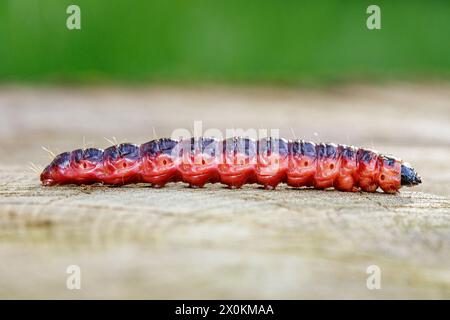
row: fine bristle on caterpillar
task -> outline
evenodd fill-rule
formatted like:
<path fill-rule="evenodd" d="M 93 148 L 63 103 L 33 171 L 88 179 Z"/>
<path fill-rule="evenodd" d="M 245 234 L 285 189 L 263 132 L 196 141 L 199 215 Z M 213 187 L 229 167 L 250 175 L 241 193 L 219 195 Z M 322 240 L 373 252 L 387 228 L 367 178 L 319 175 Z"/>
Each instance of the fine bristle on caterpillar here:
<path fill-rule="evenodd" d="M 200 137 L 178 141 L 164 138 L 155 140 L 139 145 L 124 143 L 102 150 L 94 148 L 80 149 L 60 154 L 45 168 L 40 177 L 42 184 L 46 186 L 69 184 L 77 185 L 99 183 L 111 185 L 121 185 L 135 183 L 148 183 L 154 187 L 162 187 L 169 182 L 186 182 L 192 187 L 202 187 L 207 183 L 221 183 L 233 188 L 239 188 L 245 184 L 257 183 L 268 189 L 273 189 L 282 182 L 292 187 L 312 187 L 318 189 L 332 188 L 342 191 L 359 191 L 374 192 L 379 188 L 387 193 L 395 193 L 403 186 L 418 185 L 422 181 L 413 168 L 401 160 L 380 154 L 374 151 L 350 146 L 325 143 L 315 143 L 302 140 L 289 140 L 274 138 L 267 138 L 256 141 L 248 138 L 236 137 L 220 141 L 210 138 Z"/>

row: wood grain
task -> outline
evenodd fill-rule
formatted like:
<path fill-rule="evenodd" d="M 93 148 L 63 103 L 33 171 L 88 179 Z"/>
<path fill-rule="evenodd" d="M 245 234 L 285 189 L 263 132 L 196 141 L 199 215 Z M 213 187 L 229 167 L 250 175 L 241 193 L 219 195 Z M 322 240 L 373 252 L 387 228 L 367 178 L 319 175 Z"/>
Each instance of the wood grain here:
<path fill-rule="evenodd" d="M 450 298 L 450 125 L 450 86 L 390 84 L 375 86 L 355 86 L 314 89 L 238 88 L 217 87 L 71 88 L 0 87 L 0 228 L 0 298 L 287 298 Z M 229 190 L 217 184 L 193 191 L 181 184 L 172 184 L 163 189 L 152 189 L 142 185 L 114 188 L 101 186 L 44 188 L 40 186 L 37 175 L 27 168 L 29 161 L 42 166 L 49 160 L 41 145 L 65 151 L 82 145 L 83 135 L 87 142 L 102 147 L 108 145 L 103 136 L 142 143 L 152 138 L 154 126 L 158 135 L 170 135 L 171 128 L 191 126 L 194 120 L 203 120 L 206 127 L 257 127 L 280 128 L 283 136 L 291 137 L 289 126 L 294 128 L 296 135 L 311 139 L 369 146 L 408 159 L 422 175 L 424 185 L 393 195 L 291 189 L 284 186 L 275 191 L 266 191 L 254 186 L 247 186 L 241 190 Z M 73 264 L 80 265 L 82 272 L 82 290 L 66 289 L 66 267 Z M 366 267 L 376 264 L 382 269 L 381 290 L 368 290 Z"/>

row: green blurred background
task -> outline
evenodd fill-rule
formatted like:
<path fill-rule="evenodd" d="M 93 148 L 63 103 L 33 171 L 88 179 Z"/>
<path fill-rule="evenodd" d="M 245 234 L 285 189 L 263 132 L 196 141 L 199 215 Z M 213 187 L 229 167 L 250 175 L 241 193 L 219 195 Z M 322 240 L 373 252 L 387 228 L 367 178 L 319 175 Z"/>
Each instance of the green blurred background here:
<path fill-rule="evenodd" d="M 109 81 L 132 82 L 150 81 L 169 82 L 269 82 L 292 83 L 324 82 L 340 80 L 419 79 L 450 78 L 450 1 L 360 1 L 238 0 L 215 1 L 211 0 L 116 0 L 0 0 L 0 82 L 100 82 Z M 381 6 L 382 30 L 368 30 L 366 26 L 366 9 L 371 3 Z M 72 3 L 81 7 L 81 30 L 67 30 L 66 25 L 66 9 Z"/>

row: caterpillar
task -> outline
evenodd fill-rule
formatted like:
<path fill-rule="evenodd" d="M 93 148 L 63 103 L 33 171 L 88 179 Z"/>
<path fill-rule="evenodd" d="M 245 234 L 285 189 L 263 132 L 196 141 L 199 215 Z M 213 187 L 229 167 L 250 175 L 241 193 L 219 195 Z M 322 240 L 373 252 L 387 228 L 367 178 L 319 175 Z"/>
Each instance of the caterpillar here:
<path fill-rule="evenodd" d="M 222 183 L 231 188 L 239 188 L 245 184 L 257 183 L 268 189 L 275 189 L 280 182 L 296 188 L 303 187 L 311 187 L 317 189 L 333 188 L 342 191 L 357 191 L 374 192 L 379 188 L 387 193 L 395 193 L 403 186 L 412 186 L 421 183 L 421 179 L 410 165 L 397 158 L 380 154 L 372 150 L 328 143 L 315 143 L 302 140 L 288 140 L 277 138 L 265 138 L 257 141 L 242 137 L 230 138 L 220 141 L 213 138 L 197 137 L 178 141 L 166 138 L 157 139 L 140 145 L 125 143 L 109 147 L 104 150 L 94 148 L 80 149 L 59 154 L 41 173 L 40 180 L 44 186 L 71 184 L 77 185 L 99 183 L 111 185 L 121 185 L 135 183 L 147 183 L 154 187 L 162 187 L 169 182 L 186 182 L 191 187 L 202 187 L 207 183 Z"/>

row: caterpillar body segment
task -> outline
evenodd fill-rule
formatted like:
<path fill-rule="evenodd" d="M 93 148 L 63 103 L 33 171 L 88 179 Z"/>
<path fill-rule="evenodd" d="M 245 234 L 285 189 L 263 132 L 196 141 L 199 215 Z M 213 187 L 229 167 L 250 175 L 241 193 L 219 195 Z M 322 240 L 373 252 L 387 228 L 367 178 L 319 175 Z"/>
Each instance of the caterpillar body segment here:
<path fill-rule="evenodd" d="M 180 162 L 176 157 L 174 152 L 177 152 L 178 146 L 178 142 L 170 139 L 158 139 L 160 140 L 155 140 L 142 144 L 140 147 L 141 167 L 138 176 L 141 182 L 149 183 L 154 187 L 164 187 L 169 182 L 175 182 L 182 181 L 179 166 Z"/>
<path fill-rule="evenodd" d="M 220 141 L 210 138 L 201 137 L 177 141 L 170 139 L 158 139 L 139 145 L 125 143 L 102 150 L 93 148 L 75 150 L 58 155 L 44 170 L 41 175 L 41 183 L 46 186 L 65 184 L 85 184 L 100 183 L 114 185 L 121 185 L 133 183 L 148 183 L 154 187 L 162 187 L 170 182 L 184 182 L 193 187 L 202 187 L 208 183 L 221 183 L 233 188 L 239 188 L 246 184 L 258 183 L 268 189 L 275 189 L 280 182 L 296 188 L 303 187 L 312 187 L 316 189 L 325 189 L 332 188 L 342 191 L 359 191 L 374 192 L 379 188 L 387 193 L 395 193 L 404 185 L 411 186 L 421 183 L 421 179 L 412 167 L 398 159 L 380 154 L 374 151 L 351 146 L 322 143 L 317 144 L 302 140 L 288 140 L 276 138 L 266 138 L 256 141 L 248 138 L 236 137 Z"/>

